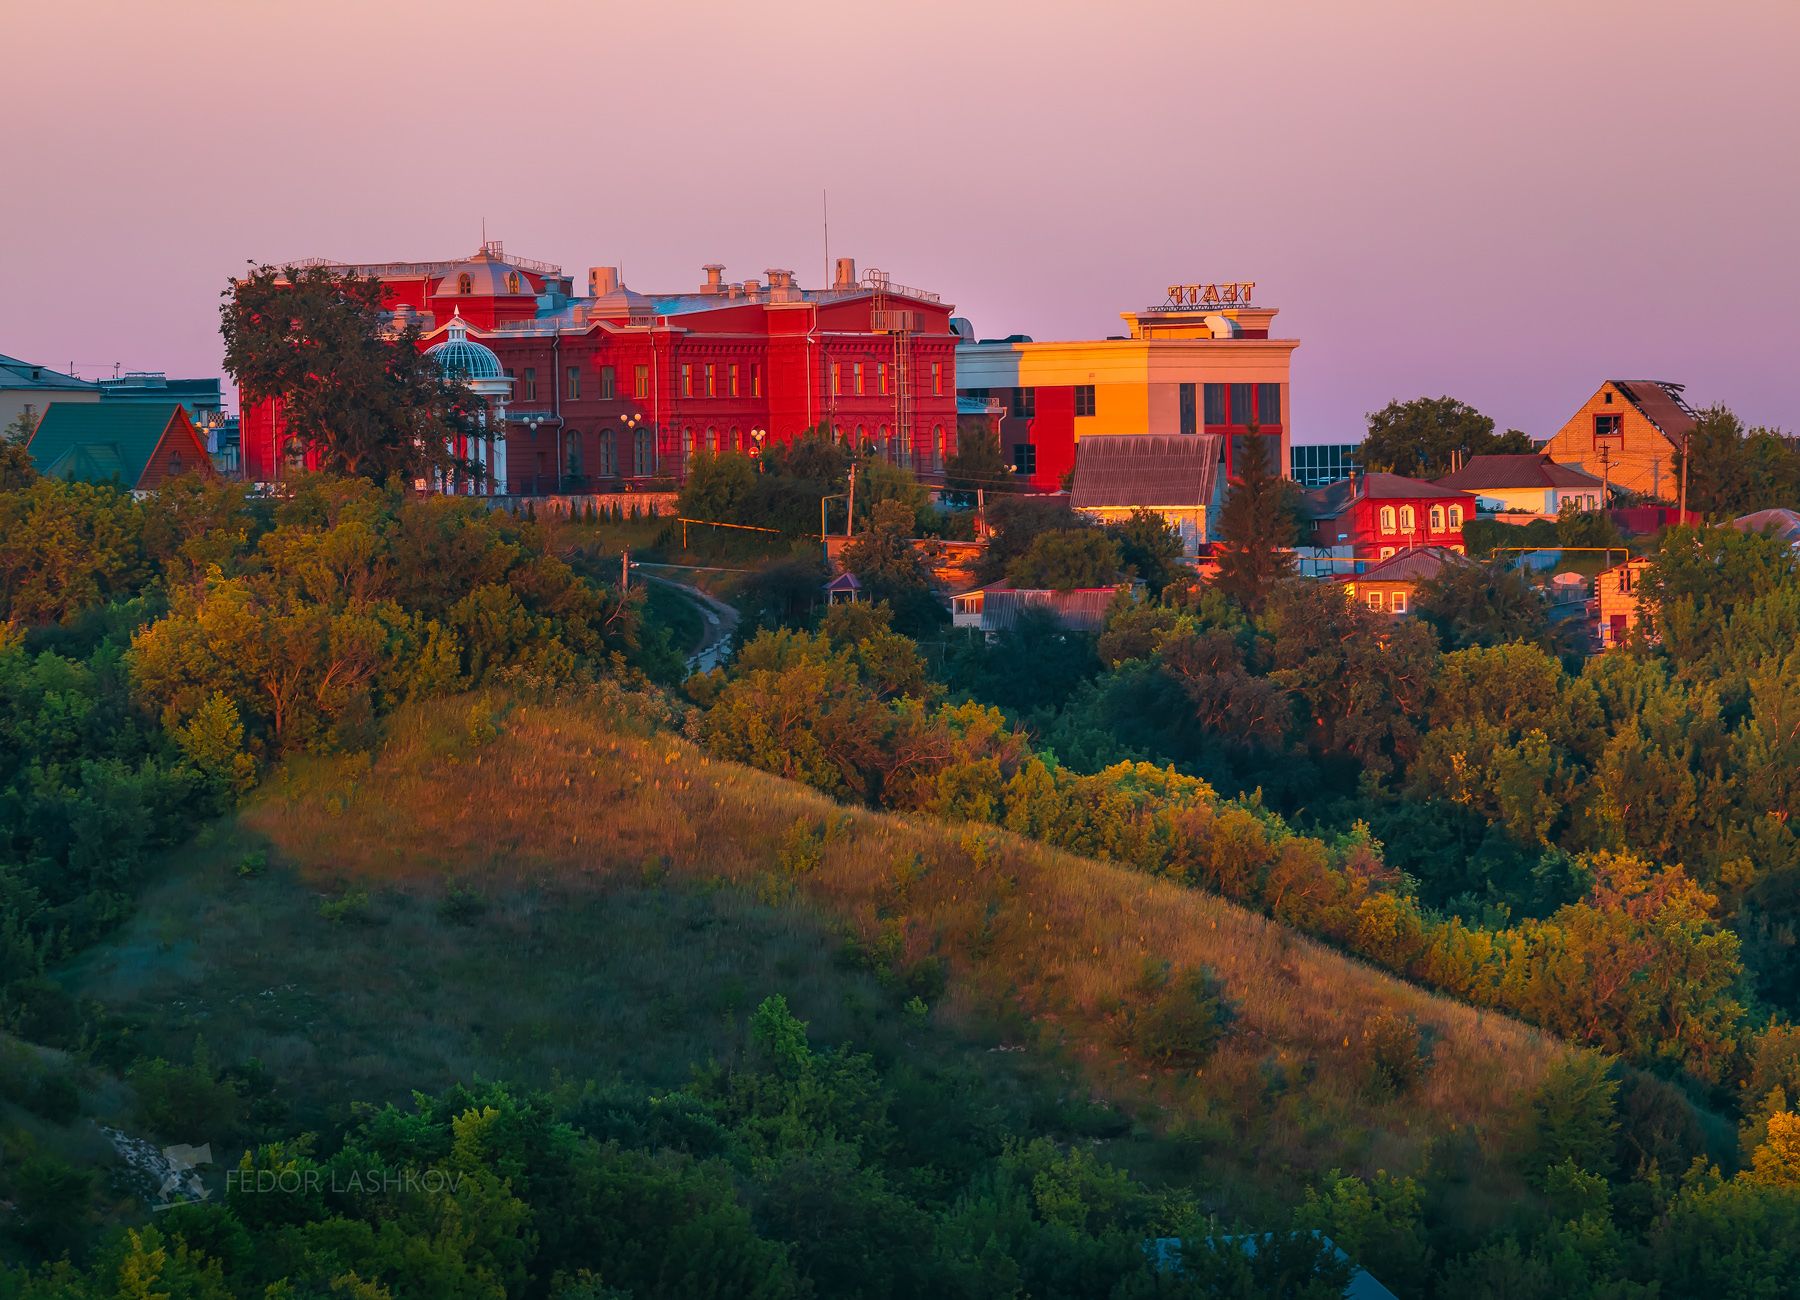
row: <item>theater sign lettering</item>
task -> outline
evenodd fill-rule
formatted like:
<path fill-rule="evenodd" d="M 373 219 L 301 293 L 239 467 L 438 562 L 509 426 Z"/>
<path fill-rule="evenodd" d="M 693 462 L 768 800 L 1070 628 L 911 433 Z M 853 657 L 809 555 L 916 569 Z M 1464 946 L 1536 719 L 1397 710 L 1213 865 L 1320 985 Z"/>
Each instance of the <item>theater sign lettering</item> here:
<path fill-rule="evenodd" d="M 1250 305 L 1256 282 L 1219 282 L 1211 283 L 1173 284 L 1168 287 L 1167 306 L 1180 308 L 1211 308 Z"/>

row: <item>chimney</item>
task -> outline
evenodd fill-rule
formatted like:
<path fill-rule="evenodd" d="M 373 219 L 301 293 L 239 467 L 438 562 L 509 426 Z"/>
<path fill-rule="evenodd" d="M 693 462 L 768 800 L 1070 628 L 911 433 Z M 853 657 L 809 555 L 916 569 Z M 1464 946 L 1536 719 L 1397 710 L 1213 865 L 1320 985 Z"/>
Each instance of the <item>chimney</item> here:
<path fill-rule="evenodd" d="M 597 266 L 589 268 L 588 274 L 589 294 L 594 297 L 603 297 L 618 290 L 620 286 L 619 272 L 617 266 Z"/>
<path fill-rule="evenodd" d="M 856 270 L 854 258 L 840 257 L 835 260 L 835 272 L 832 288 L 841 290 L 854 288 L 856 284 Z"/>
<path fill-rule="evenodd" d="M 722 275 L 725 268 L 723 264 L 712 263 L 704 265 L 705 281 L 701 289 L 702 294 L 714 295 L 721 294 L 723 287 Z"/>
<path fill-rule="evenodd" d="M 758 301 L 762 293 L 762 285 L 759 279 L 751 278 L 743 283 L 744 296 L 751 301 Z"/>
<path fill-rule="evenodd" d="M 769 284 L 769 302 L 786 302 L 791 300 L 791 291 L 793 287 L 793 271 L 779 268 L 771 268 L 766 271 Z"/>

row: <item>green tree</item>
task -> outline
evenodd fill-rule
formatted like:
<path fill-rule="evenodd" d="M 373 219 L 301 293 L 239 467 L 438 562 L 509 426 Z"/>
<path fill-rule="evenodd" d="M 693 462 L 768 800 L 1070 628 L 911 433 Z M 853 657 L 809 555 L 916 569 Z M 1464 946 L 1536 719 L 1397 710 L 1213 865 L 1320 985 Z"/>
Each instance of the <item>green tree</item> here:
<path fill-rule="evenodd" d="M 1161 516 L 1152 511 L 1137 509 L 1126 519 L 1105 525 L 1104 531 L 1119 544 L 1123 564 L 1141 580 L 1152 597 L 1156 597 L 1183 572 L 1177 562 L 1183 553 L 1184 547 L 1179 531 Z"/>
<path fill-rule="evenodd" d="M 944 461 L 945 485 L 949 490 L 971 494 L 981 490 L 990 495 L 1011 490 L 1015 485 L 1010 476 L 1012 467 L 1003 457 L 998 435 L 984 421 L 979 424 L 972 422 L 959 422 L 957 450 Z"/>
<path fill-rule="evenodd" d="M 914 509 L 904 500 L 890 499 L 877 503 L 869 526 L 855 536 L 840 555 L 844 569 L 856 575 L 868 600 L 887 602 L 893 609 L 897 626 L 903 631 L 928 631 L 948 618 L 933 592 L 926 564 L 912 540 L 916 518 Z"/>
<path fill-rule="evenodd" d="M 1066 591 L 1110 585 L 1120 580 L 1123 551 L 1119 542 L 1102 531 L 1090 528 L 1047 531 L 1034 538 L 1029 549 L 1007 566 L 1006 579 L 1013 587 Z"/>
<path fill-rule="evenodd" d="M 1456 453 L 1464 460 L 1476 454 L 1529 454 L 1535 449 L 1529 436 L 1514 429 L 1497 436 L 1494 420 L 1461 401 L 1446 396 L 1393 402 L 1368 417 L 1368 433 L 1361 450 L 1365 468 L 1419 478 L 1434 478 L 1451 472 Z"/>
<path fill-rule="evenodd" d="M 1238 475 L 1229 486 L 1221 514 L 1217 586 L 1251 612 L 1260 611 L 1275 586 L 1293 575 L 1295 567 L 1293 549 L 1299 538 L 1297 505 L 1299 490 L 1291 480 L 1282 477 L 1266 456 L 1246 455 L 1237 463 Z"/>
<path fill-rule="evenodd" d="M 0 434 L 0 492 L 7 492 L 28 486 L 37 478 L 36 469 L 26 446 L 35 431 L 38 421 L 34 414 L 22 411 Z"/>
<path fill-rule="evenodd" d="M 1415 611 L 1437 634 L 1442 647 L 1448 651 L 1518 642 L 1554 649 L 1558 642 L 1552 631 L 1544 601 L 1517 567 L 1503 560 L 1485 564 L 1448 562 L 1437 575 L 1418 586 Z"/>
<path fill-rule="evenodd" d="M 380 482 L 396 475 L 404 481 L 445 471 L 477 477 L 479 467 L 450 450 L 458 437 L 476 432 L 479 404 L 464 384 L 449 382 L 418 348 L 419 326 L 416 320 L 395 331 L 384 314 L 380 281 L 316 266 L 301 269 L 255 266 L 222 294 L 221 319 L 226 369 L 238 383 L 244 401 L 280 400 L 287 429 L 302 444 L 317 450 L 323 468 Z"/>

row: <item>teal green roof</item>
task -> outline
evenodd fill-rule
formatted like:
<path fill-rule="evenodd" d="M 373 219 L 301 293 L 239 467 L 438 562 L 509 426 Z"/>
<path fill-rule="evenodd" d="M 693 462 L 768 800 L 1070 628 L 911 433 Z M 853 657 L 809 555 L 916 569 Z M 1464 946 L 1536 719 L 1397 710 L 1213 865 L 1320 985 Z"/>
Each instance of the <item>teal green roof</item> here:
<path fill-rule="evenodd" d="M 176 403 L 51 403 L 27 448 L 40 474 L 79 481 L 109 481 L 116 478 L 127 488 L 135 488 L 172 418 L 181 409 Z"/>

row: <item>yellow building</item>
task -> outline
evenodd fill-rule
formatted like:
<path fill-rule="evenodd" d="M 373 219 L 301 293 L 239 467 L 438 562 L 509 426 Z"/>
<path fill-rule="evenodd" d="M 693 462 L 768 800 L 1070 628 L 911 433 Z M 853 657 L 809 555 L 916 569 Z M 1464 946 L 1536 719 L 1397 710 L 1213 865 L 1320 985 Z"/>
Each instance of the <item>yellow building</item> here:
<path fill-rule="evenodd" d="M 1674 462 L 1695 425 L 1695 416 L 1683 397 L 1684 385 L 1660 381 L 1608 380 L 1546 444 L 1543 451 L 1558 464 L 1573 466 L 1607 482 L 1610 488 L 1672 503 L 1678 497 L 1678 485 Z"/>
<path fill-rule="evenodd" d="M 1128 333 L 1099 340 L 1039 342 L 1024 336 L 965 342 L 957 348 L 956 373 L 960 396 L 1000 402 L 1002 452 L 1017 474 L 1037 490 L 1056 490 L 1073 469 L 1075 443 L 1086 437 L 1117 434 L 1220 435 L 1226 469 L 1252 427 L 1278 447 L 1278 464 L 1286 474 L 1290 448 L 1289 379 L 1291 356 L 1300 341 L 1270 337 L 1277 308 L 1253 305 L 1254 282 L 1170 286 L 1165 303 L 1142 311 L 1122 313 Z"/>

